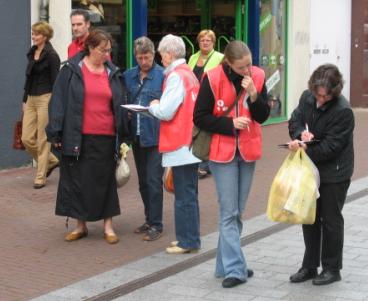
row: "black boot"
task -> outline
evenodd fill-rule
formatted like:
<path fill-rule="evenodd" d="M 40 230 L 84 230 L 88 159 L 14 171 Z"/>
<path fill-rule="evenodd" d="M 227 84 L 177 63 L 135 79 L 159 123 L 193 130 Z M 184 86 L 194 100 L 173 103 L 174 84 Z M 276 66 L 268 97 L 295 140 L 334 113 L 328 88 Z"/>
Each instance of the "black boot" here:
<path fill-rule="evenodd" d="M 341 280 L 341 276 L 339 271 L 323 270 L 318 276 L 313 279 L 313 285 L 324 285 L 332 283 Z"/>
<path fill-rule="evenodd" d="M 311 269 L 305 268 L 300 268 L 297 273 L 294 274 L 290 276 L 290 282 L 294 283 L 298 283 L 303 282 L 316 277 L 317 275 L 317 269 L 315 268 Z"/>

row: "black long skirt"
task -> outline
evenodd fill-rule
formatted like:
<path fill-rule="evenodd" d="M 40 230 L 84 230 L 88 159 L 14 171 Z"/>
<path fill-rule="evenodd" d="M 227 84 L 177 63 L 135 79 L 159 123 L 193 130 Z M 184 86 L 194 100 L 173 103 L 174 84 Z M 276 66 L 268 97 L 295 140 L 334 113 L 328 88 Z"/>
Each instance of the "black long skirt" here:
<path fill-rule="evenodd" d="M 60 164 L 60 174 L 55 213 L 58 215 L 70 217 L 84 221 L 95 221 L 115 216 L 120 214 L 120 209 L 115 176 L 116 162 L 114 158 L 115 137 L 111 136 L 89 135 L 83 135 L 81 152 L 78 158 L 67 156 L 62 156 Z"/>

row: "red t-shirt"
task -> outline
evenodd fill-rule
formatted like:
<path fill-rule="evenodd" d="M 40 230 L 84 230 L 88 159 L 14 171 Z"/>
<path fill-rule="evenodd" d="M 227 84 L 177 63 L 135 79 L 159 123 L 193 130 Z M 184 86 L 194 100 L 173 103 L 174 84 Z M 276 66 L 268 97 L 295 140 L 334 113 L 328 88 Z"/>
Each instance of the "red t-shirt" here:
<path fill-rule="evenodd" d="M 68 47 L 68 59 L 72 57 L 84 49 L 84 45 L 85 39 L 82 41 L 81 41 L 78 39 L 74 39 Z"/>
<path fill-rule="evenodd" d="M 112 92 L 109 83 L 107 70 L 102 73 L 94 73 L 89 70 L 87 66 L 83 63 L 82 68 L 82 75 L 83 73 L 85 91 L 84 96 L 84 106 L 83 117 L 82 134 L 108 135 L 115 135 L 115 122 L 112 107 Z"/>

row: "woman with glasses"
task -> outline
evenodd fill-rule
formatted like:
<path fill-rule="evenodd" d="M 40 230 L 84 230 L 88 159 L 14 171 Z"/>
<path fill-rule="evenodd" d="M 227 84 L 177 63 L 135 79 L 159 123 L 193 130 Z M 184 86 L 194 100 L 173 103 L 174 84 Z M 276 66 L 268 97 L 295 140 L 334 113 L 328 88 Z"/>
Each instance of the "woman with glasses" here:
<path fill-rule="evenodd" d="M 196 126 L 212 134 L 209 157 L 209 166 L 215 181 L 219 203 L 219 238 L 217 252 L 215 277 L 224 278 L 221 285 L 225 288 L 230 288 L 245 282 L 253 275 L 253 271 L 248 269 L 241 247 L 240 237 L 243 225 L 242 216 L 252 181 L 256 160 L 260 159 L 262 150 L 261 124 L 268 118 L 270 110 L 267 100 L 267 90 L 265 84 L 265 74 L 263 70 L 252 65 L 252 58 L 251 53 L 247 45 L 241 41 L 231 41 L 226 47 L 224 53 L 224 60 L 222 64 L 206 73 L 201 84 L 194 111 L 194 122 Z"/>
<path fill-rule="evenodd" d="M 112 223 L 112 217 L 120 214 L 119 202 L 115 177 L 116 160 L 119 143 L 122 133 L 124 119 L 121 115 L 121 106 L 123 99 L 123 91 L 120 71 L 109 59 L 112 43 L 111 35 L 98 29 L 91 32 L 85 41 L 84 50 L 68 60 L 61 70 L 54 87 L 49 110 L 50 122 L 47 128 L 48 140 L 61 151 L 60 176 L 56 207 L 56 214 L 77 219 L 77 228 L 66 235 L 65 240 L 71 242 L 82 238 L 88 235 L 86 222 L 104 219 L 104 238 L 109 244 L 117 243 L 119 239 L 114 231 Z"/>
<path fill-rule="evenodd" d="M 309 89 L 303 92 L 299 101 L 299 105 L 294 111 L 289 122 L 289 134 L 293 140 L 289 145 L 290 151 L 296 151 L 299 147 L 303 147 L 318 169 L 320 177 L 319 197 L 317 203 L 316 219 L 314 225 L 302 225 L 305 247 L 305 252 L 301 268 L 289 278 L 292 283 L 298 283 L 313 279 L 312 284 L 317 285 L 324 285 L 341 280 L 340 270 L 342 269 L 343 242 L 344 238 L 344 220 L 342 212 L 354 167 L 353 133 L 354 127 L 354 116 L 349 103 L 341 93 L 343 86 L 343 80 L 342 75 L 336 66 L 331 64 L 326 64 L 318 67 L 311 76 L 308 83 Z M 299 145 L 301 141 L 309 141 L 313 139 L 320 141 L 309 145 L 303 144 Z M 322 264 L 322 271 L 318 275 L 317 268 Z"/>
<path fill-rule="evenodd" d="M 208 29 L 203 29 L 197 36 L 197 40 L 199 47 L 199 51 L 192 55 L 189 60 L 188 64 L 195 74 L 199 81 L 201 81 L 203 74 L 209 70 L 217 66 L 221 63 L 223 58 L 223 54 L 219 52 L 214 50 L 214 48 L 216 41 L 216 36 L 213 31 Z M 205 178 L 210 172 L 207 161 L 199 163 L 198 174 L 199 179 Z"/>

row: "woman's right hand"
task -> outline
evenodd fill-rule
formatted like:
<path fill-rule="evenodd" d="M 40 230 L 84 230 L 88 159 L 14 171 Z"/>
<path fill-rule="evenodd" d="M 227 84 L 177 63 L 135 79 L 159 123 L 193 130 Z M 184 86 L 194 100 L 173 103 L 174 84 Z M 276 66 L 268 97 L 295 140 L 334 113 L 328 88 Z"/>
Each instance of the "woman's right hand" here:
<path fill-rule="evenodd" d="M 301 135 L 301 140 L 304 141 L 309 141 L 313 140 L 314 136 L 311 132 L 307 131 L 303 131 Z"/>
<path fill-rule="evenodd" d="M 247 117 L 241 116 L 233 119 L 234 128 L 240 130 L 242 130 L 246 128 L 249 130 L 249 124 L 251 121 L 251 119 Z"/>

